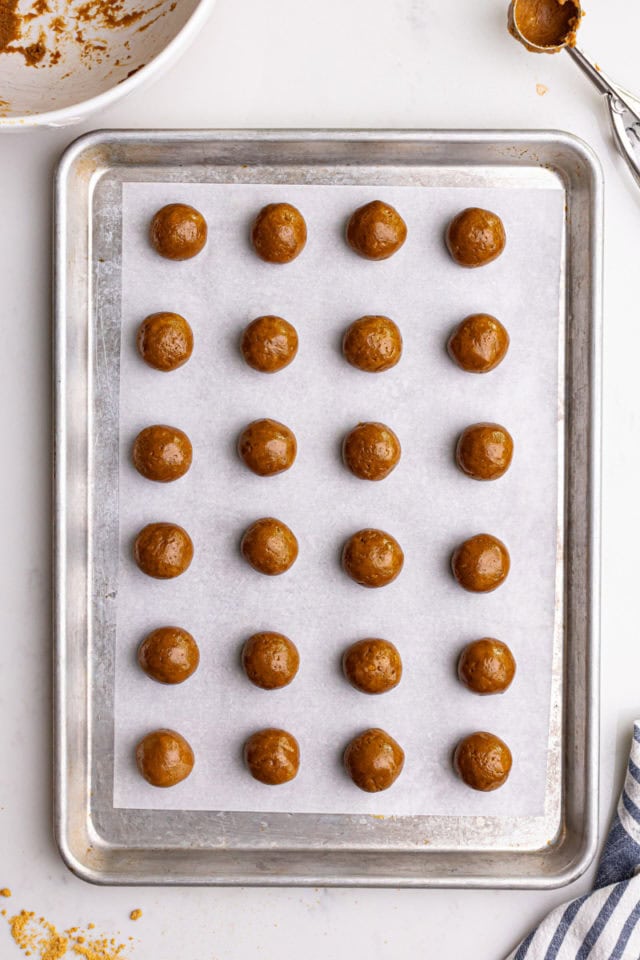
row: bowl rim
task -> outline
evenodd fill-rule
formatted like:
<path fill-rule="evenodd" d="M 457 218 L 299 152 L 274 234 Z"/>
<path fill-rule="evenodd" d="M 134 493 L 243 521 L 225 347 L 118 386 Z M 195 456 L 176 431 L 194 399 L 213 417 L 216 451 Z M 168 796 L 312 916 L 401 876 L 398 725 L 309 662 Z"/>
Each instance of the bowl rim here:
<path fill-rule="evenodd" d="M 213 11 L 216 0 L 199 0 L 192 12 L 175 36 L 146 64 L 130 76 L 114 84 L 103 92 L 77 103 L 45 112 L 7 117 L 0 117 L 0 133 L 9 130 L 22 130 L 42 126 L 65 126 L 80 122 L 93 112 L 106 107 L 145 83 L 164 70 L 186 50 Z"/>

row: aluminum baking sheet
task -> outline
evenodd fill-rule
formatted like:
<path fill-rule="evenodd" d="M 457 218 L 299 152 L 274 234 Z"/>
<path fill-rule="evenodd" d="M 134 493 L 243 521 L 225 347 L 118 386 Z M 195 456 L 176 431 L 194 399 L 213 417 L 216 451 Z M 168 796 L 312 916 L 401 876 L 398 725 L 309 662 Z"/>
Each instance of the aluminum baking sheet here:
<path fill-rule="evenodd" d="M 280 882 L 551 885 L 582 869 L 593 847 L 595 661 L 583 659 L 596 640 L 591 617 L 569 635 L 577 591 L 593 602 L 592 510 L 572 516 L 576 479 L 589 502 L 596 492 L 597 367 L 599 184 L 597 169 L 585 148 L 564 136 L 454 135 L 155 135 L 146 139 L 112 133 L 84 144 L 61 165 L 58 226 L 72 227 L 74 212 L 90 229 L 84 264 L 86 286 L 58 272 L 58 308 L 85 292 L 88 321 L 85 330 L 65 305 L 65 335 L 83 336 L 89 420 L 84 430 L 88 533 L 85 688 L 89 696 L 77 737 L 89 736 L 86 805 L 95 839 L 81 858 L 70 850 L 69 747 L 69 698 L 60 697 L 59 806 L 61 847 L 80 874 L 111 882 Z M 293 493 L 319 469 L 330 491 L 346 479 L 337 459 L 321 451 L 322 433 L 336 447 L 339 433 L 362 417 L 394 423 L 393 406 L 407 432 L 426 391 L 410 391 L 400 404 L 393 372 L 351 389 L 309 442 L 309 457 L 283 478 L 249 483 L 230 454 L 219 476 L 247 494 L 236 509 L 216 490 L 219 513 L 192 509 L 206 497 L 213 444 L 204 442 L 203 469 L 197 474 L 198 420 L 171 417 L 177 398 L 153 392 L 129 348 L 139 311 L 159 310 L 157 264 L 132 237 L 156 206 L 175 198 L 177 185 L 215 222 L 215 206 L 247 220 L 253 208 L 285 196 L 304 210 L 310 223 L 324 223 L 297 264 L 275 271 L 231 244 L 244 283 L 215 286 L 215 261 L 208 281 L 189 275 L 189 307 L 196 313 L 196 344 L 220 357 L 219 380 L 239 388 L 232 419 L 210 417 L 213 438 L 230 435 L 252 416 L 272 415 L 311 437 L 312 410 L 287 417 L 287 382 L 304 375 L 304 349 L 292 367 L 260 389 L 229 359 L 232 330 L 261 312 L 280 312 L 294 320 L 308 346 L 306 363 L 322 359 L 322 309 L 328 309 L 326 371 L 335 386 L 341 362 L 335 344 L 348 320 L 372 309 L 363 299 L 387 296 L 383 275 L 404 292 L 382 312 L 406 311 L 409 341 L 420 342 L 419 298 L 424 298 L 424 377 L 456 400 L 429 406 L 433 430 L 420 453 L 434 463 L 432 546 L 423 572 L 435 573 L 439 601 L 404 627 L 410 669 L 397 692 L 372 702 L 348 690 L 335 667 L 340 648 L 360 634 L 386 632 L 363 626 L 373 607 L 403 651 L 402 622 L 387 613 L 394 591 L 397 605 L 413 611 L 421 573 L 407 512 L 407 489 L 420 483 L 420 473 L 398 471 L 370 494 L 354 479 L 334 525 L 309 530 L 304 564 L 306 504 Z M 151 683 L 131 669 L 132 652 L 150 611 L 161 607 L 173 587 L 179 608 L 197 608 L 201 632 L 207 631 L 206 585 L 216 579 L 215 550 L 177 582 L 151 585 L 131 566 L 129 550 L 139 495 L 144 503 L 140 526 L 168 504 L 178 511 L 189 481 L 196 483 L 186 508 L 191 524 L 228 522 L 224 542 L 237 541 L 243 522 L 264 497 L 293 511 L 303 551 L 291 573 L 268 583 L 239 565 L 217 601 L 221 641 L 204 643 L 201 673 L 165 698 L 168 715 Z M 139 733 L 177 713 L 200 758 L 222 717 L 204 707 L 218 684 L 231 748 L 221 759 L 227 790 L 211 795 L 213 756 L 185 784 L 156 801 L 133 774 L 130 747 Z M 233 652 L 246 632 L 229 611 L 244 601 L 247 617 L 255 617 L 278 595 L 309 668 L 288 690 L 270 696 L 243 687 Z M 302 732 L 303 757 L 326 765 L 325 790 L 301 774 L 284 800 L 249 781 L 237 757 L 248 728 L 294 716 L 302 704 L 311 717 Z M 457 318 L 483 308 L 502 315 L 509 329 L 526 331 L 524 302 L 538 337 L 488 378 L 464 378 L 435 347 Z M 342 535 L 369 523 L 393 530 L 393 524 L 374 521 L 368 503 L 406 527 L 408 568 L 393 586 L 372 594 L 346 582 L 335 560 Z M 368 724 L 384 725 L 407 747 L 407 771 L 389 793 L 373 798 L 363 796 L 343 778 L 334 755 L 353 732 Z M 407 214 L 411 237 L 401 254 L 384 265 L 360 263 L 335 236 L 350 209 L 381 190 Z M 515 573 L 493 597 L 467 598 L 446 574 L 446 556 L 457 540 L 476 531 L 478 514 L 511 545 Z M 503 258 L 484 271 L 459 271 L 441 253 L 441 225 L 460 207 L 475 203 L 503 211 L 512 242 Z M 137 426 L 164 420 L 185 427 L 196 439 L 196 464 L 184 481 L 154 491 L 126 465 L 126 451 Z M 516 638 L 519 678 L 505 698 L 478 700 L 456 685 L 450 664 L 463 638 L 504 631 Z M 494 729 L 514 745 L 516 764 L 509 785 L 489 798 L 471 794 L 451 776 L 449 754 L 456 737 L 474 727 Z M 511 473 L 496 484 L 477 485 L 456 473 L 449 458 L 456 427 L 486 417 L 514 427 L 517 455 Z M 349 613 L 331 619 L 332 591 L 326 591 L 327 632 L 316 623 L 302 642 L 298 635 L 311 620 L 290 595 L 297 566 L 307 585 L 321 574 Z M 417 725 L 413 713 L 425 702 L 419 652 L 419 633 L 434 636 L 429 679 L 446 709 L 426 704 Z M 527 243 L 532 220 L 547 233 L 526 278 L 517 251 Z M 542 748 L 536 758 L 512 712 L 517 697 Z M 324 293 L 304 273 L 334 259 L 332 283 Z M 69 207 L 68 177 L 85 184 L 83 209 Z M 311 739 L 326 713 L 313 688 L 319 678 L 330 703 L 319 744 Z M 58 694 L 69 677 L 67 624 L 58 639 L 65 654 Z M 125 850 L 143 846 L 147 863 L 127 868 Z M 409 349 L 395 374 L 418 382 Z M 420 275 L 419 248 L 413 236 L 424 236 L 429 266 Z M 421 751 L 414 731 L 418 725 L 436 734 Z M 382 389 L 380 412 L 371 413 L 371 381 Z M 582 709 L 563 723 L 563 708 L 577 696 Z M 576 420 L 576 374 L 587 406 Z M 476 628 L 479 609 L 502 629 Z M 587 520 L 587 538 L 574 543 L 575 523 Z M 210 331 L 214 320 L 225 330 L 221 349 Z M 322 396 L 321 379 L 310 374 L 311 395 Z M 531 552 L 532 533 L 552 549 Z M 532 410 L 541 435 L 528 442 Z M 68 370 L 59 400 L 68 412 Z M 58 540 L 59 560 L 69 562 L 71 551 Z M 576 250 L 576 223 L 589 226 Z M 419 275 L 410 308 L 404 291 Z M 67 228 L 60 237 L 59 259 L 71 237 Z M 263 409 L 281 390 L 279 411 Z M 535 281 L 547 276 L 542 295 L 535 298 Z M 197 368 L 198 349 L 180 377 Z M 284 306 L 260 306 L 265 293 Z M 515 375 L 522 393 L 510 404 Z M 68 454 L 69 429 L 58 440 Z M 560 229 L 566 203 L 569 229 Z M 476 302 L 480 290 L 494 306 Z M 541 586 L 531 592 L 532 569 Z M 197 257 L 186 271 L 202 270 Z M 223 261 L 220 278 L 233 273 Z M 102 866 L 89 865 L 95 850 Z"/>

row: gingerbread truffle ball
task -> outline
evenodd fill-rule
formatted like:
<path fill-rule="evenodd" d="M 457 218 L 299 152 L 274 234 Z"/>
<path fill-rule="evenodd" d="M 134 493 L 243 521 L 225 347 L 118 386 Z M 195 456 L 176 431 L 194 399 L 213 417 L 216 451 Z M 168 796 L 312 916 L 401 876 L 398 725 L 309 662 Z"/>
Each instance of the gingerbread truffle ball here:
<path fill-rule="evenodd" d="M 132 458 L 134 466 L 141 475 L 150 480 L 164 483 L 174 481 L 185 475 L 191 466 L 192 458 L 192 445 L 187 435 L 180 429 L 165 425 L 154 425 L 143 429 L 136 438 L 133 445 Z"/>
<path fill-rule="evenodd" d="M 481 313 L 468 316 L 455 329 L 448 342 L 448 352 L 455 363 L 465 371 L 473 373 L 486 373 L 497 367 L 504 358 L 508 350 L 510 339 L 505 327 L 493 316 Z"/>
<path fill-rule="evenodd" d="M 506 237 L 503 223 L 498 215 L 490 211 L 474 207 L 465 209 L 454 218 L 449 225 L 446 234 L 446 243 L 452 258 L 461 266 L 471 268 L 483 266 L 497 259 L 502 253 L 506 244 Z"/>
<path fill-rule="evenodd" d="M 298 348 L 298 336 L 295 328 L 286 320 L 277 316 L 267 315 L 256 318 L 245 328 L 241 341 L 241 352 L 247 364 L 255 370 L 266 373 L 275 373 L 289 365 L 296 356 Z"/>
<path fill-rule="evenodd" d="M 182 683 L 195 672 L 199 664 L 199 650 L 196 641 L 188 631 L 176 626 L 168 626 L 155 629 L 144 638 L 138 648 L 137 657 L 141 669 L 152 679 L 164 684 L 172 685 Z"/>
<path fill-rule="evenodd" d="M 465 589 L 471 592 L 491 592 L 501 585 L 507 577 L 510 569 L 510 559 L 508 551 L 503 542 L 490 534 L 479 534 L 463 542 L 454 552 L 452 558 L 452 570 L 456 580 Z"/>
<path fill-rule="evenodd" d="M 296 537 L 287 525 L 271 516 L 257 520 L 246 529 L 241 541 L 241 551 L 244 558 L 256 571 L 271 576 L 280 575 L 289 569 L 297 559 L 298 553 L 298 545 Z"/>
<path fill-rule="evenodd" d="M 304 218 L 296 207 L 287 203 L 274 203 L 266 206 L 259 212 L 252 226 L 251 237 L 255 251 L 261 259 L 268 262 L 281 264 L 290 262 L 300 255 L 305 246 L 307 238 L 307 230 Z"/>
<path fill-rule="evenodd" d="M 247 768 L 255 779 L 267 785 L 279 785 L 293 780 L 298 773 L 300 762 L 300 755 L 298 743 L 294 736 L 282 729 L 268 728 L 256 732 L 247 740 L 244 746 L 244 757 Z"/>
<path fill-rule="evenodd" d="M 400 655 L 394 644 L 382 639 L 368 638 L 356 642 L 345 651 L 343 658 L 343 669 L 346 678 L 352 686 L 363 693 L 372 694 L 382 694 L 398 686 L 402 676 L 402 663 Z"/>
<path fill-rule="evenodd" d="M 186 571 L 192 561 L 194 550 L 190 536 L 180 525 L 164 522 L 150 523 L 142 529 L 136 538 L 134 545 L 134 558 L 141 571 L 156 579 L 169 579 L 177 577 Z"/>
<path fill-rule="evenodd" d="M 502 786 L 508 778 L 512 764 L 512 756 L 508 746 L 499 738 L 488 732 L 480 731 L 467 736 L 459 742 L 454 753 L 454 768 L 464 783 L 476 790 L 486 792 L 492 791 Z"/>
<path fill-rule="evenodd" d="M 150 366 L 162 372 L 170 372 L 185 364 L 189 359 L 192 353 L 194 340 L 191 328 L 186 319 L 176 313 L 166 312 L 160 312 L 149 315 L 140 325 L 137 336 L 137 348 L 142 359 Z"/>
<path fill-rule="evenodd" d="M 357 209 L 349 219 L 346 231 L 346 238 L 350 247 L 361 256 L 370 260 L 383 260 L 389 258 L 399 250 L 406 240 L 407 232 L 406 224 L 400 215 L 392 206 L 381 201 L 375 200 Z"/>
<path fill-rule="evenodd" d="M 460 469 L 468 476 L 477 480 L 494 480 L 503 476 L 509 468 L 513 453 L 513 440 L 509 432 L 497 423 L 481 422 L 467 427 L 461 434 L 456 445 L 456 461 Z"/>
<path fill-rule="evenodd" d="M 344 571 L 357 583 L 368 588 L 379 588 L 391 583 L 401 572 L 404 561 L 404 554 L 398 542 L 389 534 L 377 529 L 368 528 L 358 531 L 350 537 L 343 548 L 342 561 Z"/>
<path fill-rule="evenodd" d="M 396 324 L 389 317 L 372 315 L 362 317 L 350 325 L 343 338 L 343 353 L 347 361 L 353 366 L 365 372 L 376 373 L 385 371 L 395 366 L 400 359 L 402 352 L 402 336 Z"/>
<path fill-rule="evenodd" d="M 160 255 L 171 260 L 180 261 L 192 258 L 201 252 L 207 242 L 207 224 L 201 213 L 189 205 L 174 203 L 161 208 L 153 217 L 150 228 L 150 239 L 153 246 Z"/>
<path fill-rule="evenodd" d="M 379 422 L 368 422 L 359 424 L 344 437 L 342 450 L 344 463 L 356 477 L 367 480 L 378 481 L 388 476 L 396 466 L 401 456 L 401 447 L 397 436 L 390 428 Z"/>
<path fill-rule="evenodd" d="M 187 778 L 192 771 L 194 764 L 193 750 L 185 738 L 171 729 L 160 729 L 146 735 L 137 745 L 135 753 L 139 772 L 151 785 L 164 788 L 173 786 Z"/>
<path fill-rule="evenodd" d="M 377 792 L 385 790 L 392 786 L 402 771 L 404 763 L 404 752 L 398 743 L 384 730 L 376 728 L 366 730 L 350 742 L 344 753 L 344 763 L 346 771 L 359 788 L 367 792 Z"/>
<path fill-rule="evenodd" d="M 292 466 L 296 458 L 297 446 L 295 435 L 286 425 L 270 419 L 260 419 L 252 422 L 240 433 L 237 446 L 239 456 L 250 470 L 260 476 L 272 476 L 287 470 Z"/>
<path fill-rule="evenodd" d="M 484 638 L 470 643 L 463 649 L 458 662 L 458 678 L 471 691 L 481 695 L 486 695 L 503 693 L 511 684 L 515 674 L 516 666 L 513 655 L 507 644 L 492 638 Z"/>
<path fill-rule="evenodd" d="M 244 645 L 242 653 L 242 665 L 249 680 L 257 686 L 265 690 L 279 689 L 290 684 L 295 677 L 299 667 L 299 653 L 294 643 L 282 634 L 274 632 L 263 632 L 252 635 Z"/>

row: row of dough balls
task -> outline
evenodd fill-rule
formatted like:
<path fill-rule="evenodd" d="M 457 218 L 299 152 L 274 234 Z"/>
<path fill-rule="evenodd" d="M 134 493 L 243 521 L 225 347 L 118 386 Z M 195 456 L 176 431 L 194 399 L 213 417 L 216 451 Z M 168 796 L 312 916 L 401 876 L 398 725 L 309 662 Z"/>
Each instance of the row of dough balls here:
<path fill-rule="evenodd" d="M 355 583 L 368 588 L 381 588 L 393 582 L 400 574 L 404 565 L 404 553 L 399 543 L 391 534 L 376 528 L 365 528 L 354 533 L 345 543 L 342 552 L 342 568 Z M 156 579 L 172 579 L 184 573 L 192 562 L 195 547 L 185 528 L 170 522 L 156 522 L 146 525 L 134 540 L 134 559 L 140 571 Z M 499 587 L 507 578 L 510 568 L 510 557 L 506 545 L 494 535 L 482 533 L 465 540 L 454 551 L 451 558 L 451 566 L 454 577 L 463 588 L 473 593 L 488 593 Z M 297 561 L 299 548 L 297 538 L 285 523 L 273 517 L 263 517 L 251 524 L 245 531 L 240 542 L 240 550 L 244 559 L 255 571 L 268 576 L 282 575 Z"/>
<path fill-rule="evenodd" d="M 166 685 L 181 684 L 195 673 L 200 663 L 199 647 L 194 637 L 185 628 L 167 625 L 151 631 L 140 643 L 137 653 L 138 664 L 149 678 Z M 268 691 L 281 689 L 292 683 L 298 672 L 301 657 L 296 646 L 285 634 L 269 631 L 252 634 L 243 645 L 241 659 L 243 669 L 247 677 L 255 686 Z M 389 641 L 378 638 L 365 638 L 349 646 L 342 657 L 343 672 L 349 683 L 357 690 L 365 694 L 380 695 L 397 687 L 401 680 L 403 671 L 402 659 L 396 646 Z M 480 695 L 502 694 L 511 685 L 516 669 L 515 659 L 507 644 L 493 638 L 484 638 L 467 644 L 458 658 L 457 672 L 460 682 L 471 691 Z"/>
<path fill-rule="evenodd" d="M 501 218 L 491 211 L 473 207 L 464 209 L 451 220 L 445 232 L 446 245 L 454 261 L 464 267 L 474 268 L 488 264 L 501 255 L 506 245 L 506 235 Z M 374 200 L 356 209 L 347 220 L 345 235 L 350 248 L 365 259 L 376 261 L 385 260 L 399 251 L 407 237 L 407 225 L 394 206 L 380 200 Z M 275 264 L 289 263 L 301 254 L 307 242 L 307 225 L 301 212 L 291 203 L 270 203 L 259 211 L 252 224 L 250 234 L 252 245 L 257 255 L 264 261 Z M 206 245 L 208 233 L 207 221 L 198 210 L 186 204 L 174 203 L 162 207 L 153 217 L 150 226 L 150 243 L 160 255 L 170 260 L 179 261 L 189 259 L 199 254 Z"/>
<path fill-rule="evenodd" d="M 355 320 L 345 332 L 342 343 L 343 355 L 352 366 L 368 373 L 380 373 L 392 368 L 400 361 L 403 347 L 402 335 L 396 323 L 388 317 L 380 315 L 368 315 Z M 461 369 L 474 373 L 486 373 L 492 370 L 505 358 L 509 345 L 509 335 L 499 320 L 490 314 L 478 313 L 464 318 L 448 338 L 447 347 L 450 357 Z M 192 329 L 184 316 L 170 312 L 157 312 L 146 317 L 138 329 L 137 346 L 141 357 L 150 366 L 163 372 L 170 372 L 184 365 L 192 355 L 194 340 Z M 297 355 L 299 340 L 296 329 L 290 322 L 279 316 L 265 315 L 255 319 L 244 329 L 240 341 L 240 349 L 245 362 L 256 371 L 273 374 L 287 367 Z"/>
<path fill-rule="evenodd" d="M 343 753 L 344 768 L 356 786 L 370 794 L 391 788 L 402 772 L 405 758 L 404 750 L 393 737 L 381 728 L 369 728 L 350 741 Z M 478 731 L 459 741 L 453 755 L 453 766 L 460 778 L 473 789 L 486 792 L 499 788 L 507 781 L 512 765 L 512 757 L 508 745 L 495 735 L 484 731 Z M 185 780 L 192 772 L 195 762 L 194 752 L 186 739 L 174 730 L 163 728 L 149 733 L 136 745 L 135 756 L 139 772 L 151 786 L 166 788 Z M 255 732 L 245 741 L 243 753 L 246 767 L 254 779 L 271 787 L 292 781 L 297 776 L 300 766 L 300 749 L 297 739 L 285 729 L 265 728 Z"/>
<path fill-rule="evenodd" d="M 191 468 L 193 454 L 192 445 L 188 435 L 178 428 L 164 424 L 157 424 L 144 428 L 135 439 L 132 449 L 132 461 L 137 471 L 148 480 L 163 483 L 173 482 L 184 476 Z M 459 435 L 455 449 L 455 460 L 461 471 L 471 478 L 482 481 L 496 480 L 505 474 L 512 462 L 514 443 L 509 431 L 498 423 L 480 422 L 469 426 Z M 380 482 L 394 470 L 401 458 L 401 443 L 391 428 L 380 422 L 361 422 L 345 435 L 342 445 L 342 457 L 347 468 L 359 479 Z M 241 431 L 236 446 L 239 457 L 250 471 L 261 477 L 275 476 L 292 468 L 297 455 L 297 440 L 292 430 L 283 423 L 267 418 L 253 421 Z"/>

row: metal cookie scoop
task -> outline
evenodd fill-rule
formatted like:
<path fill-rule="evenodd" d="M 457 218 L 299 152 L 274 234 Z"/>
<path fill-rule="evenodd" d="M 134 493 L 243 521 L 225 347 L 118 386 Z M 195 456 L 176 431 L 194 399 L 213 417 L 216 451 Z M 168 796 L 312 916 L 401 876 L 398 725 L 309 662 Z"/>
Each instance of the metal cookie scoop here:
<path fill-rule="evenodd" d="M 544 53 L 556 53 L 564 48 L 581 69 L 606 99 L 616 146 L 626 161 L 636 181 L 640 186 L 640 100 L 613 82 L 596 65 L 576 44 L 576 33 L 583 14 L 579 0 L 513 0 L 509 8 L 509 32 L 531 52 Z"/>

